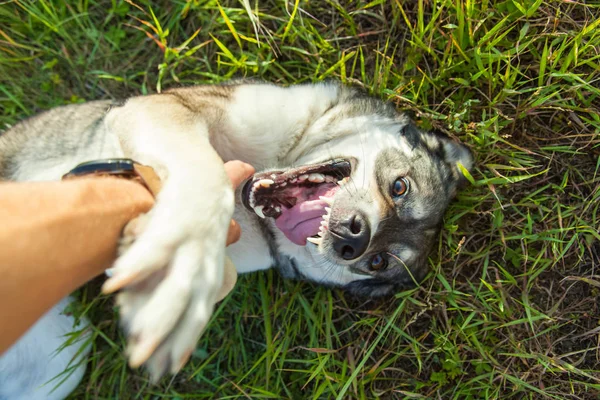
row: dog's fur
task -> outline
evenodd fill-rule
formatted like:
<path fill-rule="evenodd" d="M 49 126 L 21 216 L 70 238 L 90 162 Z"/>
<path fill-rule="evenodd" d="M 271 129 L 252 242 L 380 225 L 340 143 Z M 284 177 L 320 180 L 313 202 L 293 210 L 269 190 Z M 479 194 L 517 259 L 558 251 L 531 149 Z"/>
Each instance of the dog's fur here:
<path fill-rule="evenodd" d="M 143 234 L 115 263 L 113 280 L 123 289 L 119 299 L 121 318 L 129 337 L 128 355 L 133 365 L 144 363 L 154 377 L 180 369 L 210 317 L 222 279 L 226 252 L 241 273 L 276 267 L 287 277 L 301 278 L 371 296 L 387 295 L 422 278 L 427 270 L 426 258 L 440 225 L 445 210 L 463 178 L 457 163 L 469 169 L 473 161 L 468 149 L 447 138 L 418 130 L 406 117 L 387 104 L 334 82 L 284 88 L 263 83 L 235 83 L 218 86 L 200 86 L 171 90 L 162 94 L 131 98 L 125 102 L 99 101 L 61 107 L 25 120 L 0 136 L 0 179 L 20 181 L 56 180 L 80 162 L 124 156 L 154 167 L 165 183 Z M 262 190 L 283 174 L 333 160 L 342 158 L 350 168 L 329 198 L 323 230 L 306 245 L 293 243 L 276 227 L 274 218 L 260 219 L 239 189 L 235 197 L 223 168 L 223 161 L 240 160 L 253 164 L 257 171 L 254 187 Z M 64 348 L 56 357 L 54 353 L 67 333 L 73 330 L 72 321 L 60 313 L 66 302 L 61 302 L 0 359 L 0 399 L 60 399 L 76 387 L 85 369 L 85 362 L 52 394 L 53 383 L 43 386 L 51 377 L 63 371 L 79 349 L 75 345 Z M 242 240 L 226 249 L 224 243 L 231 216 L 242 226 Z M 389 192 L 396 186 L 407 189 L 406 193 Z M 263 190 L 262 201 L 270 199 Z"/>

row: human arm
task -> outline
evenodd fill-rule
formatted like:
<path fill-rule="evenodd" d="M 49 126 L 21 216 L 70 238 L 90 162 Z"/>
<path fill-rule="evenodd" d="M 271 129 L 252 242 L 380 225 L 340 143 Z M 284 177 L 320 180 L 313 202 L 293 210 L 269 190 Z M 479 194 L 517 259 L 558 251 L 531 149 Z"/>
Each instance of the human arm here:
<path fill-rule="evenodd" d="M 116 251 L 118 240 L 126 223 L 140 214 L 149 211 L 155 202 L 152 196 L 142 185 L 127 180 L 107 177 L 101 178 L 95 177 L 56 182 L 0 182 L 0 327 L 0 354 L 4 351 L 40 317 L 62 298 L 110 267 L 116 257 Z M 254 171 L 249 165 L 236 161 L 225 164 L 226 171 L 235 187 Z M 232 220 L 226 244 L 237 241 L 240 234 L 239 226 Z"/>

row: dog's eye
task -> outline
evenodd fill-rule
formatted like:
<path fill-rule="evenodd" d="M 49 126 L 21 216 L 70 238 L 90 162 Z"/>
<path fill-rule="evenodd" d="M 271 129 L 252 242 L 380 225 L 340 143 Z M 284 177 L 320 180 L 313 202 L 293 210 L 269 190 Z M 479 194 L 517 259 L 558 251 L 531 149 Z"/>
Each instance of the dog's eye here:
<path fill-rule="evenodd" d="M 381 254 L 377 254 L 371 259 L 370 269 L 376 271 L 384 269 L 387 265 L 387 259 L 383 256 Z"/>
<path fill-rule="evenodd" d="M 392 187 L 392 196 L 395 197 L 399 197 L 403 196 L 407 194 L 409 189 L 409 183 L 407 179 L 403 177 L 397 179 L 394 183 Z"/>

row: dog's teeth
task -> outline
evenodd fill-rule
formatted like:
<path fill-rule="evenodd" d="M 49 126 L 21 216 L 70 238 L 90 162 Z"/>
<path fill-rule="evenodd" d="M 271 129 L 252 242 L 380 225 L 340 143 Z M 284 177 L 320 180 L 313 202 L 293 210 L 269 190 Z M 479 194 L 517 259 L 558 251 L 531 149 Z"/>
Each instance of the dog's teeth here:
<path fill-rule="evenodd" d="M 337 184 L 341 186 L 342 185 L 349 181 L 349 177 L 346 177 L 342 179 L 343 180 L 337 181 Z"/>
<path fill-rule="evenodd" d="M 333 200 L 330 198 L 324 196 L 320 196 L 319 199 L 325 202 L 329 205 L 333 205 Z"/>
<path fill-rule="evenodd" d="M 331 208 L 329 207 L 325 207 L 324 210 L 326 211 L 327 215 L 329 215 L 331 211 Z"/>
<path fill-rule="evenodd" d="M 322 227 L 326 227 L 327 225 L 327 221 L 323 220 L 320 222 L 320 223 Z"/>
<path fill-rule="evenodd" d="M 279 186 L 281 187 L 285 187 L 287 184 L 287 182 L 283 181 L 285 182 L 282 182 Z"/>
<path fill-rule="evenodd" d="M 281 208 L 278 206 L 276 206 L 275 209 L 275 211 L 279 213 L 280 211 L 281 213 Z"/>
<path fill-rule="evenodd" d="M 319 230 L 318 234 L 321 238 L 325 232 L 323 227 L 322 225 L 319 229 Z"/>
<path fill-rule="evenodd" d="M 267 188 L 271 186 L 274 182 L 273 180 L 269 179 L 262 179 L 257 182 L 261 187 Z"/>
<path fill-rule="evenodd" d="M 307 240 L 308 241 L 318 246 L 322 243 L 322 239 L 318 238 L 308 237 Z"/>
<path fill-rule="evenodd" d="M 309 175 L 306 174 L 302 174 L 304 175 L 301 175 L 298 177 L 298 181 L 304 181 L 308 179 Z"/>
<path fill-rule="evenodd" d="M 335 182 L 335 178 L 331 176 L 327 175 L 324 175 L 325 182 Z"/>
<path fill-rule="evenodd" d="M 265 214 L 264 216 L 263 210 L 264 206 L 262 205 L 258 205 L 260 206 L 255 206 L 254 209 L 255 212 L 260 218 L 265 219 Z"/>
<path fill-rule="evenodd" d="M 298 179 L 297 181 L 297 178 L 294 178 L 289 181 L 292 183 L 297 183 Z"/>
<path fill-rule="evenodd" d="M 317 173 L 313 173 L 308 176 L 308 180 L 311 182 L 316 183 L 321 183 L 325 181 L 325 177 L 321 174 Z"/>

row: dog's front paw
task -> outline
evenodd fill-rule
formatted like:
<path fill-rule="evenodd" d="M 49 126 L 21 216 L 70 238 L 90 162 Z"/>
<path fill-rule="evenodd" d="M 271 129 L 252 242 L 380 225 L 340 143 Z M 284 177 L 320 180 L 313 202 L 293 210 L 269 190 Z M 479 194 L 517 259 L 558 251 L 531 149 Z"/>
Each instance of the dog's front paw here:
<path fill-rule="evenodd" d="M 120 290 L 117 299 L 121 320 L 128 337 L 127 353 L 131 367 L 137 367 L 145 363 L 154 382 L 168 371 L 175 373 L 185 364 L 209 320 L 223 282 L 226 235 L 233 210 L 233 190 L 225 183 L 221 195 L 209 194 L 188 209 L 167 204 L 159 198 L 155 207 L 148 216 L 142 217 L 128 225 L 119 250 L 127 250 L 119 257 L 111 271 L 111 278 L 104 283 L 103 292 L 108 293 Z"/>

